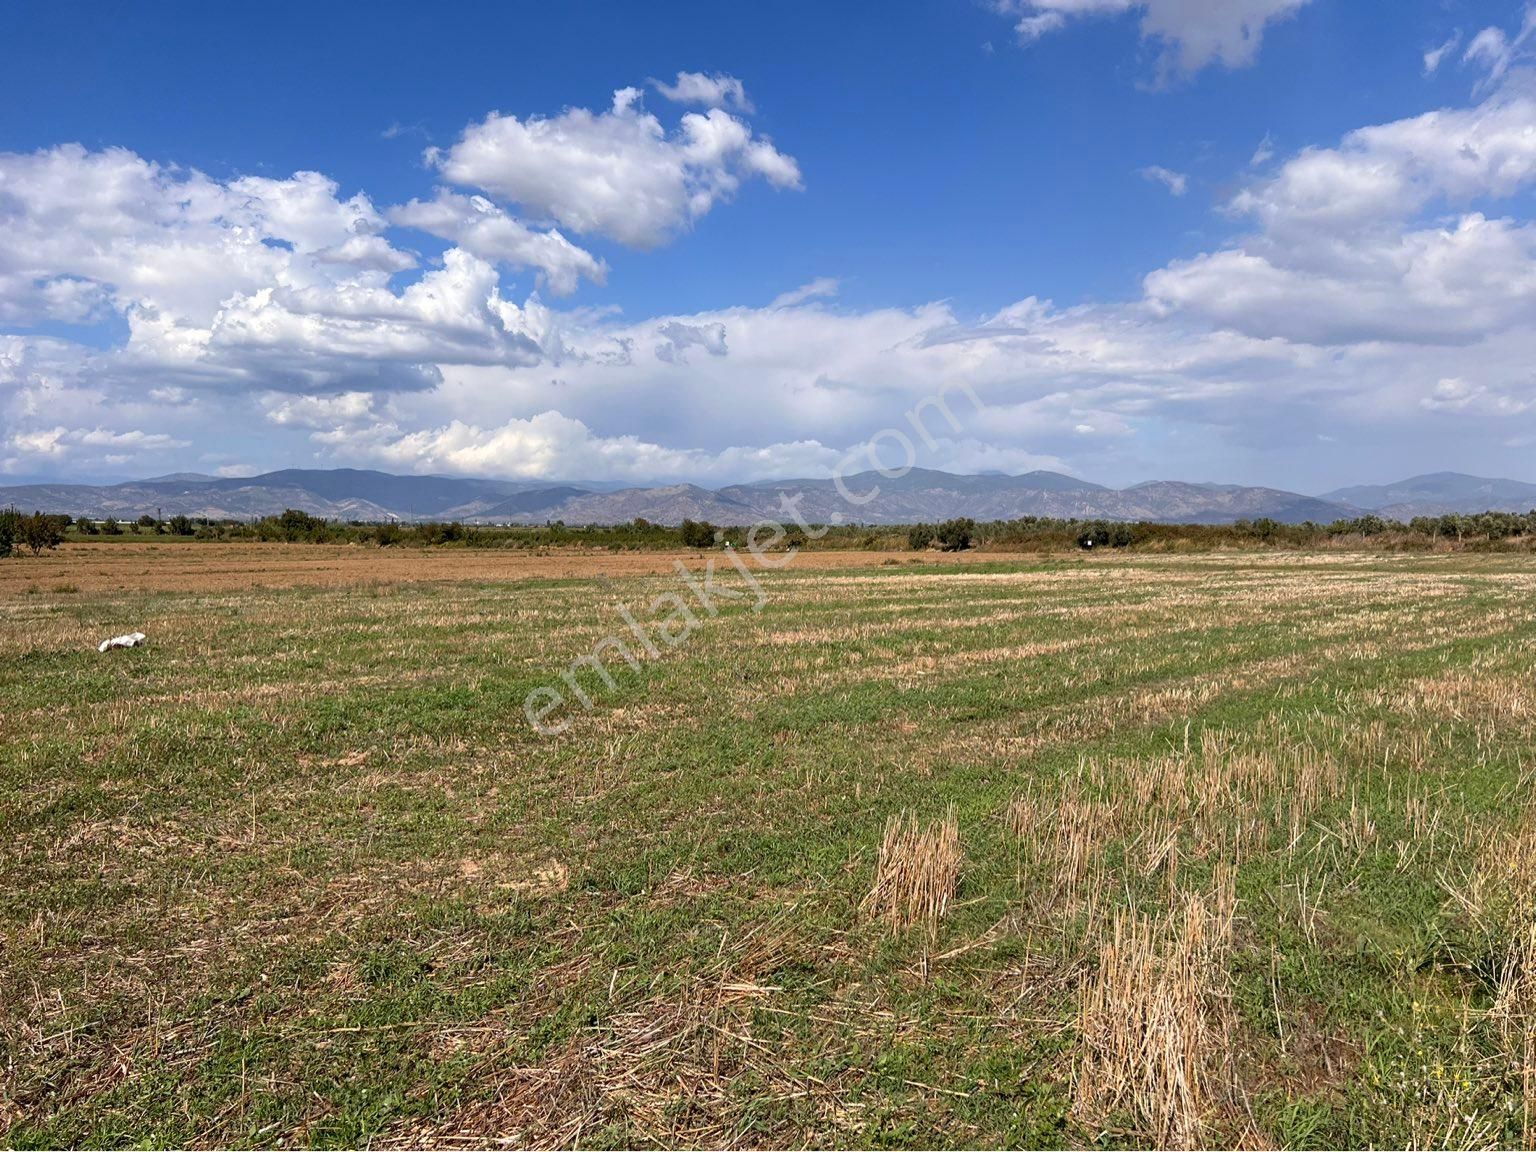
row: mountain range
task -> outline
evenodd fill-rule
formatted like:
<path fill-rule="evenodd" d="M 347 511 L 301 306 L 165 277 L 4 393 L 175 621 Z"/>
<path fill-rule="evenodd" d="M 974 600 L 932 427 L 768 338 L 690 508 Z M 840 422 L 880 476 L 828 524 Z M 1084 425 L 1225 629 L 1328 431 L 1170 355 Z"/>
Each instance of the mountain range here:
<path fill-rule="evenodd" d="M 967 516 L 981 521 L 1039 517 L 1210 524 L 1265 517 L 1288 523 L 1327 522 L 1371 512 L 1394 518 L 1492 510 L 1526 512 L 1536 508 L 1536 484 L 1439 472 L 1384 485 L 1344 488 L 1316 497 L 1271 488 L 1155 481 L 1119 490 L 1057 473 L 959 475 L 917 468 L 895 480 L 870 471 L 844 480 L 842 487 L 829 478 L 770 481 L 709 489 L 689 484 L 627 488 L 608 482 L 516 481 L 435 476 L 405 476 L 355 469 L 289 469 L 246 478 L 220 478 L 187 472 L 112 485 L 34 484 L 0 488 L 0 505 L 94 517 L 136 518 L 142 514 L 247 519 L 296 508 L 325 518 L 370 521 L 462 520 L 466 522 L 540 524 L 558 519 L 570 524 L 620 523 L 639 518 L 672 525 L 686 518 L 741 525 L 764 519 L 818 523 L 905 524 Z"/>

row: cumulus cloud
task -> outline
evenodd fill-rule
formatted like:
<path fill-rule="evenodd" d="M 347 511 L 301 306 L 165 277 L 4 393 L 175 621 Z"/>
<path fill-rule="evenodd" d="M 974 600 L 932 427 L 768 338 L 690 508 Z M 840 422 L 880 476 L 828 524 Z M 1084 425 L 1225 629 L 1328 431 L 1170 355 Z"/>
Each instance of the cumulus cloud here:
<path fill-rule="evenodd" d="M 843 453 L 814 441 L 770 444 L 758 447 L 731 447 L 717 452 L 667 446 L 633 435 L 600 436 L 581 421 L 547 410 L 527 418 L 514 418 L 490 427 L 455 420 L 441 426 L 406 432 L 390 425 L 376 427 L 366 439 L 350 436 L 337 439 L 338 456 L 410 471 L 539 478 L 555 475 L 594 477 L 642 483 L 674 477 L 727 482 L 782 474 L 785 467 L 824 474 L 834 468 Z"/>
<path fill-rule="evenodd" d="M 1016 20 L 1015 29 L 1021 40 L 1030 43 L 1065 27 L 1071 19 L 1139 13 L 1141 36 L 1162 46 L 1164 69 L 1189 74 L 1216 62 L 1230 68 L 1246 67 L 1256 59 L 1267 26 L 1302 9 L 1310 0 L 998 0 L 999 9 Z"/>
<path fill-rule="evenodd" d="M 1429 411 L 1455 413 L 1474 413 L 1498 417 L 1519 416 L 1536 408 L 1536 397 L 1528 389 L 1518 395 L 1510 390 L 1481 383 L 1474 383 L 1461 378 L 1447 378 L 1438 382 L 1429 394 L 1420 401 L 1421 407 Z"/>
<path fill-rule="evenodd" d="M 541 230 L 531 228 L 483 197 L 460 195 L 441 189 L 431 201 L 416 200 L 390 209 L 387 216 L 393 224 L 418 229 L 449 241 L 486 261 L 537 270 L 545 287 L 555 295 L 564 296 L 575 292 L 581 278 L 600 285 L 607 280 L 607 264 L 570 242 L 557 229 Z"/>
<path fill-rule="evenodd" d="M 742 81 L 729 75 L 679 71 L 674 84 L 669 85 L 657 80 L 651 80 L 652 86 L 667 99 L 679 103 L 700 105 L 711 108 L 732 108 L 750 114 L 754 109 L 746 94 Z"/>
<path fill-rule="evenodd" d="M 118 431 L 100 427 L 78 428 L 57 425 L 50 427 L 14 432 L 0 444 L 0 471 L 14 471 L 22 460 L 35 464 L 42 461 L 56 465 L 65 465 L 83 459 L 95 464 L 119 466 L 137 459 L 146 459 L 169 450 L 188 447 L 190 442 L 159 433 L 151 433 L 135 429 Z"/>
<path fill-rule="evenodd" d="M 1506 199 L 1536 183 L 1536 106 L 1523 76 L 1512 80 L 1475 107 L 1444 110 L 1351 132 L 1336 148 L 1308 148 L 1233 197 L 1229 211 L 1258 225 L 1258 230 L 1227 247 L 1155 271 L 1145 281 L 1148 301 L 1163 314 L 1191 315 L 1253 335 L 1323 344 L 1376 340 L 1408 343 L 1466 343 L 1522 321 L 1536 301 L 1536 227 L 1464 208 L 1477 201 Z"/>
<path fill-rule="evenodd" d="M 802 186 L 797 162 L 754 133 L 746 121 L 717 107 L 685 115 L 670 133 L 656 116 L 644 110 L 638 88 L 616 90 L 610 109 L 597 113 L 576 107 L 550 118 L 494 114 L 467 128 L 452 148 L 427 150 L 427 159 L 451 184 L 476 188 L 581 234 L 601 234 L 638 249 L 654 248 L 666 242 L 736 193 L 743 181 L 759 177 L 781 190 Z"/>
<path fill-rule="evenodd" d="M 127 339 L 70 341 L 40 330 L 0 333 L 0 470 L 9 473 L 244 468 L 247 461 L 369 465 L 419 472 L 717 482 L 829 471 L 850 447 L 891 426 L 946 385 L 965 382 L 987 405 L 982 414 L 954 395 L 955 426 L 940 419 L 923 465 L 957 470 L 1059 468 L 1115 483 L 1168 474 L 1296 484 L 1298 447 L 1348 442 L 1350 470 L 1395 472 L 1405 456 L 1464 457 L 1497 469 L 1499 446 L 1536 442 L 1536 333 L 1525 320 L 1536 306 L 1536 227 L 1523 212 L 1536 171 L 1536 105 L 1518 62 L 1491 92 L 1466 106 L 1373 126 L 1250 170 L 1226 207 L 1232 238 L 1150 274 L 1138 299 L 1066 308 L 1032 296 L 978 317 L 940 301 L 881 308 L 827 307 L 837 282 L 818 278 L 759 307 L 739 305 L 635 318 L 512 295 L 504 271 L 530 270 L 550 295 L 602 280 L 606 266 L 567 238 L 552 189 L 575 189 L 559 209 L 607 221 L 604 196 L 588 194 L 577 158 L 596 154 L 597 185 L 619 170 L 568 113 L 518 123 L 537 159 L 564 150 L 538 206 L 489 188 L 483 198 L 446 187 L 390 208 L 314 174 L 221 181 L 115 150 L 0 154 L 0 312 L 7 327 L 120 319 Z M 643 128 L 638 154 L 685 172 L 683 201 L 661 196 L 632 237 L 668 236 L 726 198 L 707 157 L 746 179 L 745 126 L 719 107 L 721 140 L 704 148 L 705 130 Z M 623 141 L 647 115 L 633 96 L 588 119 Z M 422 260 L 399 237 L 409 227 L 449 242 L 440 259 Z M 697 178 L 707 202 L 687 204 Z"/>
<path fill-rule="evenodd" d="M 266 419 L 275 425 L 315 429 L 330 430 L 372 422 L 376 416 L 373 393 L 365 392 L 345 392 L 332 395 L 300 396 L 283 393 L 268 393 L 257 398 L 265 410 Z"/>
<path fill-rule="evenodd" d="M 725 325 L 719 323 L 701 324 L 690 324 L 679 321 L 669 321 L 659 327 L 657 331 L 662 341 L 655 346 L 655 356 L 664 363 L 683 363 L 685 350 L 690 347 L 699 347 L 712 356 L 722 357 L 728 354 Z"/>

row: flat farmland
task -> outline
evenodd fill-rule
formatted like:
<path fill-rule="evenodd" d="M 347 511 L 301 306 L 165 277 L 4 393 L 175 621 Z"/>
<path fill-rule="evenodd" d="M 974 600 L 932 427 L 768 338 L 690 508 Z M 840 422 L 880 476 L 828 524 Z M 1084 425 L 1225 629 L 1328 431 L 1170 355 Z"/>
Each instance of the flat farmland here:
<path fill-rule="evenodd" d="M 67 546 L 54 556 L 0 561 L 0 1139 L 9 1145 L 606 1146 L 1505 1146 L 1536 1138 L 1536 562 L 1518 556 L 1295 554 L 1077 558 L 811 553 L 749 585 L 716 555 L 717 615 L 661 554 L 576 557 L 191 544 Z M 535 732 L 525 706 L 540 688 L 560 693 L 559 736 Z M 661 643 L 660 605 L 681 603 L 697 624 Z M 99 655 L 99 640 L 138 628 L 147 647 Z"/>
<path fill-rule="evenodd" d="M 0 597 L 58 591 L 61 585 L 79 592 L 207 592 L 307 586 L 356 586 L 416 583 L 608 577 L 668 574 L 678 560 L 693 568 L 702 568 L 711 557 L 694 550 L 667 551 L 375 548 L 356 545 L 257 543 L 206 543 L 172 539 L 162 542 L 73 543 L 61 552 L 47 553 L 14 565 L 0 565 Z M 997 556 L 973 552 L 916 556 L 891 552 L 830 550 L 801 552 L 793 562 L 796 569 L 846 568 L 908 564 L 956 566 L 995 561 Z"/>

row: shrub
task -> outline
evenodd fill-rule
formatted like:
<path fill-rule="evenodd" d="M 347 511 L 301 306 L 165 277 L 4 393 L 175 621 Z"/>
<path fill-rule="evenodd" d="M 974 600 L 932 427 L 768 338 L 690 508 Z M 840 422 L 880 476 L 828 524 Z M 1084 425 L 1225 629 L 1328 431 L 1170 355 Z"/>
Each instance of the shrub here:
<path fill-rule="evenodd" d="M 118 520 L 114 517 L 107 517 L 102 523 L 101 528 L 102 534 L 110 536 L 117 536 L 122 534 L 122 528 Z"/>
<path fill-rule="evenodd" d="M 422 544 L 430 546 L 457 542 L 466 539 L 467 533 L 461 522 L 455 521 L 447 523 L 430 522 L 419 525 L 416 530 L 417 536 Z"/>
<path fill-rule="evenodd" d="M 952 552 L 967 550 L 972 547 L 977 529 L 975 521 L 969 518 L 947 520 L 937 528 L 936 537 L 943 551 Z"/>
<path fill-rule="evenodd" d="M 928 549 L 934 541 L 937 530 L 933 525 L 919 524 L 911 527 L 908 533 L 908 540 L 909 546 L 912 550 L 921 551 Z"/>
<path fill-rule="evenodd" d="M 15 509 L 0 510 L 0 557 L 9 556 L 13 550 L 16 532 L 16 528 L 19 517 Z"/>
<path fill-rule="evenodd" d="M 322 542 L 329 537 L 328 524 L 324 519 L 312 516 L 300 510 L 289 508 L 278 517 L 266 517 L 253 526 L 256 537 L 261 540 L 278 540 L 291 543 L 301 541 Z"/>
<path fill-rule="evenodd" d="M 79 517 L 76 522 L 77 529 L 81 535 L 97 535 L 99 530 L 98 527 L 93 520 L 87 517 Z"/>
<path fill-rule="evenodd" d="M 1119 523 L 1094 522 L 1085 526 L 1076 539 L 1079 547 L 1086 550 L 1108 547 L 1123 548 L 1131 546 L 1136 541 L 1136 530 L 1131 524 Z"/>
<path fill-rule="evenodd" d="M 194 532 L 194 526 L 190 518 L 184 515 L 176 515 L 169 519 L 167 527 L 171 533 L 178 536 L 192 536 Z"/>

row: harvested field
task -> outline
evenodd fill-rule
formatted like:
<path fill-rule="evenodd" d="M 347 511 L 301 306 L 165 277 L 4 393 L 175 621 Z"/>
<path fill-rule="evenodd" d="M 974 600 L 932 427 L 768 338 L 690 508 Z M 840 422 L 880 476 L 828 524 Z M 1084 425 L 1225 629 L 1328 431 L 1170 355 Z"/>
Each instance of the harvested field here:
<path fill-rule="evenodd" d="M 1522 556 L 1313 554 L 1066 558 L 807 553 L 744 596 L 648 653 L 617 609 L 654 628 L 647 604 L 690 595 L 667 555 L 401 551 L 317 546 L 111 543 L 0 563 L 0 948 L 0 1138 L 10 1145 L 739 1146 L 1500 1146 L 1536 1141 L 1536 679 L 1536 563 Z M 541 738 L 524 713 L 530 691 L 561 691 L 563 734 Z M 637 660 L 608 659 L 611 683 L 572 664 L 613 635 Z M 95 642 L 136 627 L 150 645 L 101 656 Z"/>
<path fill-rule="evenodd" d="M 0 596 L 47 590 L 67 583 L 81 592 L 148 591 L 210 592 L 262 588 L 467 581 L 589 578 L 667 574 L 678 560 L 700 568 L 708 558 L 694 550 L 621 552 L 592 550 L 380 549 L 373 546 L 263 543 L 208 543 L 174 540 L 166 543 L 84 542 L 13 565 L 0 564 Z M 856 551 L 805 551 L 795 559 L 795 568 L 815 569 L 922 564 L 947 566 L 972 564 L 998 558 L 975 553 L 915 555 Z"/>

